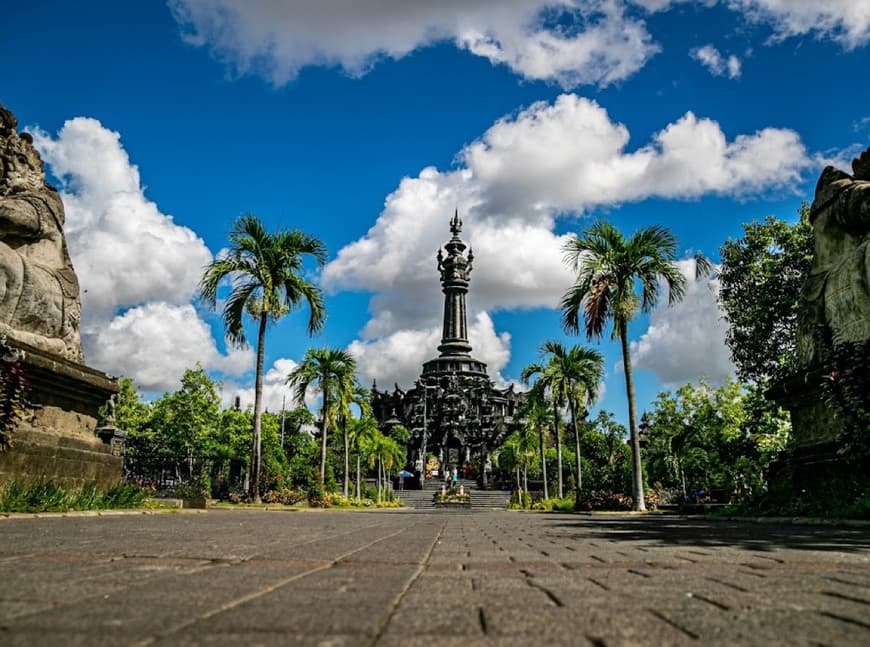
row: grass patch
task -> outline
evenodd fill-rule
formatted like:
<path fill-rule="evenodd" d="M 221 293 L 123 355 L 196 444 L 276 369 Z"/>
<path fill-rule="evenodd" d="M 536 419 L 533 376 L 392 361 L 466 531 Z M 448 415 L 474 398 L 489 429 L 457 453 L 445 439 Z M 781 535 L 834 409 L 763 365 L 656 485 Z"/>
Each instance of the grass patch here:
<path fill-rule="evenodd" d="M 34 513 L 41 512 L 62 512 L 79 510 L 131 509 L 143 507 L 145 499 L 150 495 L 148 491 L 131 484 L 120 484 L 103 491 L 94 484 L 87 484 L 81 488 L 67 489 L 52 481 L 41 481 L 27 483 L 12 481 L 0 487 L 0 512 Z"/>

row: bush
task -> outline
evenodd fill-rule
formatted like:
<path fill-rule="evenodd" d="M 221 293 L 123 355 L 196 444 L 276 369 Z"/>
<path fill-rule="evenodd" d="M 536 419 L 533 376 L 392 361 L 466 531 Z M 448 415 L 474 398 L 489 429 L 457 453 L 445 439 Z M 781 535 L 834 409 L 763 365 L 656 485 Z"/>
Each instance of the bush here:
<path fill-rule="evenodd" d="M 211 491 L 211 484 L 209 479 L 203 475 L 180 484 L 175 487 L 173 492 L 175 497 L 187 500 L 205 498 L 209 498 Z"/>
<path fill-rule="evenodd" d="M 102 508 L 136 508 L 141 506 L 150 495 L 150 491 L 133 484 L 118 484 L 109 489 L 102 497 Z"/>
<path fill-rule="evenodd" d="M 322 485 L 317 481 L 310 483 L 307 494 L 307 500 L 310 507 L 319 507 L 323 508 L 328 507 L 328 501 Z"/>
<path fill-rule="evenodd" d="M 531 495 L 526 491 L 518 490 L 514 490 L 511 495 L 509 506 L 512 509 L 531 509 L 532 501 Z"/>
<path fill-rule="evenodd" d="M 570 512 L 574 511 L 574 497 L 565 497 L 563 498 L 556 498 L 542 499 L 532 504 L 530 509 L 539 511 Z"/>
<path fill-rule="evenodd" d="M 597 510 L 610 511 L 620 511 L 631 510 L 633 507 L 633 500 L 630 496 L 620 493 L 597 491 L 593 491 L 588 494 L 583 496 L 580 503 L 580 509 L 587 511 Z"/>
<path fill-rule="evenodd" d="M 271 490 L 265 493 L 262 498 L 264 503 L 275 503 L 285 505 L 293 505 L 303 500 L 306 496 L 300 491 L 288 487 L 284 487 L 277 490 Z"/>

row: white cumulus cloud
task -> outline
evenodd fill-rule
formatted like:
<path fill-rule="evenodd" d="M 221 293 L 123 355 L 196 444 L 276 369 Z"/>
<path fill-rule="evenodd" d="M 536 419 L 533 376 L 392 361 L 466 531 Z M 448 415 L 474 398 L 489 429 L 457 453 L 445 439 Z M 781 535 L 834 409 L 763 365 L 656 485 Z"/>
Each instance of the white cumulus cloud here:
<path fill-rule="evenodd" d="M 191 229 L 175 224 L 172 217 L 161 212 L 156 204 L 146 197 L 137 166 L 132 164 L 117 132 L 108 129 L 95 119 L 78 117 L 66 122 L 54 138 L 38 129 L 34 136 L 36 146 L 56 177 L 62 181 L 61 194 L 66 214 L 65 233 L 77 274 L 82 285 L 83 316 L 86 329 L 115 315 L 120 309 L 153 301 L 160 301 L 177 305 L 190 302 L 204 267 L 213 257 L 202 240 Z"/>
<path fill-rule="evenodd" d="M 436 326 L 423 329 L 401 329 L 374 339 L 353 341 L 347 349 L 357 361 L 360 374 L 365 384 L 377 380 L 379 389 L 390 388 L 395 382 L 407 389 L 419 376 L 422 363 L 437 356 L 437 349 L 441 336 L 441 328 Z M 475 357 L 486 363 L 490 378 L 500 387 L 505 387 L 509 384 L 500 373 L 510 359 L 510 333 L 497 333 L 492 320 L 486 312 L 479 312 L 469 323 L 469 338 Z"/>
<path fill-rule="evenodd" d="M 263 410 L 275 413 L 281 411 L 282 407 L 289 410 L 297 407 L 293 399 L 293 390 L 286 384 L 287 376 L 299 365 L 295 360 L 287 358 L 277 358 L 263 375 Z M 240 407 L 243 411 L 254 405 L 254 387 L 249 384 L 241 385 L 234 381 L 224 381 L 221 396 L 222 403 L 225 408 L 234 406 L 236 397 L 239 397 Z M 309 389 L 305 399 L 305 405 L 314 412 L 319 404 L 320 397 L 313 389 Z"/>
<path fill-rule="evenodd" d="M 170 0 L 169 5 L 188 43 L 206 47 L 237 74 L 257 73 L 278 86 L 290 81 L 306 66 L 339 66 L 352 75 L 362 75 L 382 58 L 399 59 L 419 48 L 447 41 L 495 64 L 503 64 L 526 79 L 554 81 L 567 88 L 583 84 L 608 84 L 629 77 L 658 51 L 642 20 L 626 15 L 626 4 L 618 0 L 405 0 L 296 0 L 292 2 L 249 2 L 242 0 Z"/>
<path fill-rule="evenodd" d="M 235 351 L 223 356 L 218 350 L 209 328 L 191 304 L 204 267 L 213 256 L 197 233 L 176 223 L 145 195 L 138 168 L 130 160 L 119 135 L 92 118 L 78 117 L 67 121 L 55 136 L 34 128 L 34 144 L 61 183 L 60 192 L 66 212 L 65 234 L 74 266 L 80 282 L 83 313 L 81 334 L 86 360 L 91 365 L 112 374 L 129 376 L 148 391 L 176 389 L 183 371 L 200 361 L 205 369 L 240 375 L 251 368 L 253 354 L 249 351 Z"/>
<path fill-rule="evenodd" d="M 727 0 L 729 8 L 743 12 L 749 21 L 768 24 L 772 27 L 775 39 L 779 40 L 794 36 L 812 35 L 818 38 L 828 38 L 837 42 L 844 48 L 849 50 L 866 45 L 870 40 L 870 2 L 862 0 Z"/>
<path fill-rule="evenodd" d="M 88 363 L 111 374 L 130 376 L 142 390 L 159 392 L 177 389 L 184 371 L 200 363 L 204 370 L 230 374 L 241 374 L 250 369 L 253 363 L 252 349 L 232 350 L 226 355 L 219 353 L 209 326 L 201 319 L 192 304 L 178 305 L 156 302 L 129 309 L 92 333 Z"/>
<path fill-rule="evenodd" d="M 739 58 L 733 54 L 726 57 L 721 54 L 718 49 L 710 45 L 706 45 L 694 49 L 690 51 L 690 56 L 701 63 L 709 72 L 715 76 L 721 76 L 726 75 L 732 79 L 738 78 L 741 74 L 741 63 Z"/>
<path fill-rule="evenodd" d="M 679 262 L 680 268 L 687 280 L 687 287 L 684 299 L 676 305 L 668 307 L 665 299 L 651 314 L 649 328 L 638 341 L 630 343 L 633 365 L 636 369 L 652 371 L 666 385 L 672 386 L 695 380 L 704 375 L 712 384 L 720 384 L 735 371 L 725 339 L 727 327 L 718 304 L 719 280 L 715 279 L 694 281 L 695 265 L 693 259 Z"/>
<path fill-rule="evenodd" d="M 449 236 L 446 223 L 457 205 L 465 222 L 463 237 L 476 252 L 468 303 L 469 319 L 500 309 L 555 307 L 573 279 L 562 260 L 563 237 L 555 233 L 556 220 L 561 216 L 648 198 L 695 199 L 708 194 L 749 195 L 798 183 L 810 161 L 797 133 L 772 127 L 728 140 L 717 122 L 689 113 L 655 134 L 651 142 L 630 151 L 628 127 L 612 121 L 604 108 L 589 99 L 566 93 L 552 103 L 541 102 L 497 122 L 459 155 L 465 166 L 447 173 L 429 166 L 413 178 L 405 178 L 386 200 L 384 209 L 368 234 L 344 247 L 322 273 L 323 284 L 330 290 L 361 289 L 375 292 L 369 304 L 371 319 L 351 347 L 365 376 L 407 383 L 417 376 L 421 362 L 434 355 L 440 334 L 440 287 L 433 255 Z M 499 335 L 494 331 L 473 344 L 476 354 L 500 370 L 493 358 L 484 358 L 478 346 Z M 508 343 L 490 346 L 509 357 Z"/>

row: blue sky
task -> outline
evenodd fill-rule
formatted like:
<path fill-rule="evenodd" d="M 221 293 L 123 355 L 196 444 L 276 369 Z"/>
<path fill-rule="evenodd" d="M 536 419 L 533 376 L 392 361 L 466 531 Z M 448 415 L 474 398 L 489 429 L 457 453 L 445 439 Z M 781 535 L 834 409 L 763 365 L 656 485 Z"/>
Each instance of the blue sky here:
<path fill-rule="evenodd" d="M 282 377 L 312 344 L 348 347 L 358 356 L 363 380 L 407 385 L 436 351 L 441 306 L 434 256 L 457 206 L 477 258 L 469 302 L 475 352 L 500 384 L 515 380 L 545 339 L 587 343 L 561 334 L 555 304 L 571 281 L 558 251 L 564 235 L 607 217 L 627 233 L 647 224 L 665 224 L 678 236 L 683 257 L 699 249 L 718 261 L 718 247 L 745 222 L 773 214 L 792 220 L 826 162 L 844 163 L 870 143 L 870 1 L 834 0 L 824 3 L 777 0 L 544 0 L 411 2 L 407 0 L 256 2 L 174 0 L 167 5 L 157 2 L 12 3 L 0 28 L 0 100 L 35 137 L 66 203 L 68 238 L 85 294 L 83 335 L 88 363 L 114 374 L 130 375 L 148 392 L 174 388 L 184 368 L 198 361 L 225 384 L 225 396 L 251 397 L 253 354 L 225 347 L 219 321 L 192 298 L 201 269 L 224 245 L 231 223 L 242 212 L 254 212 L 270 227 L 301 228 L 326 242 L 331 261 L 322 274 L 311 274 L 328 292 L 329 321 L 323 333 L 311 340 L 304 335 L 305 312 L 294 314 L 272 329 L 267 342 L 267 406 L 280 407 Z M 713 283 L 693 286 L 683 305 L 638 318 L 632 325 L 641 410 L 664 387 L 706 375 L 720 381 L 730 370 Z M 626 417 L 618 345 L 606 339 L 600 345 L 609 365 L 601 406 Z"/>

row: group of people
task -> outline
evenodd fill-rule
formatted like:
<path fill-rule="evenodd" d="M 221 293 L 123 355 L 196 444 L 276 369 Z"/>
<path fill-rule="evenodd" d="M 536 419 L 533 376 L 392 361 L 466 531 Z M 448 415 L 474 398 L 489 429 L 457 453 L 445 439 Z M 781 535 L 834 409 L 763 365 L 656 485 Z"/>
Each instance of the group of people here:
<path fill-rule="evenodd" d="M 459 474 L 458 469 L 451 470 L 446 468 L 444 475 L 445 484 L 449 487 L 456 487 L 458 483 Z"/>

